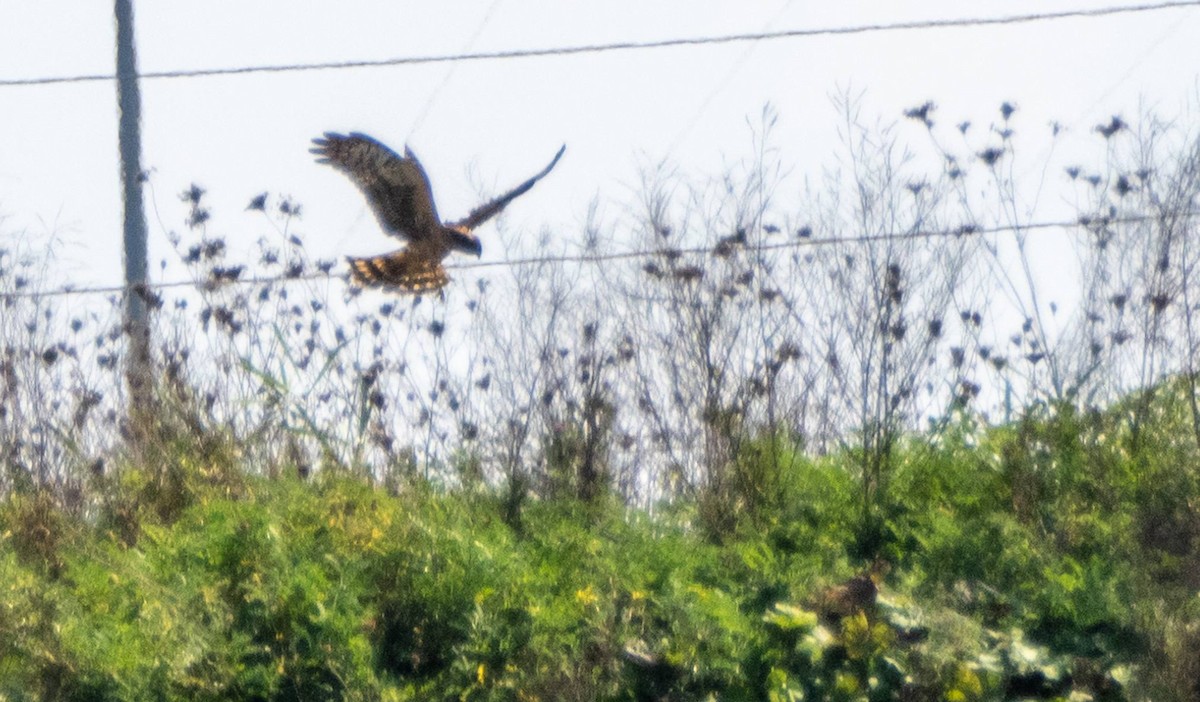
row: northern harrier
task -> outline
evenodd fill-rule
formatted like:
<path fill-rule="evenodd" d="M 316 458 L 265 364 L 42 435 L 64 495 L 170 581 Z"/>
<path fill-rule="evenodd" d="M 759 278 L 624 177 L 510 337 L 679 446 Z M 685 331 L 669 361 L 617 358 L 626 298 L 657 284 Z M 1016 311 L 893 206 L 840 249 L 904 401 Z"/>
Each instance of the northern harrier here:
<path fill-rule="evenodd" d="M 323 138 L 316 138 L 311 152 L 317 155 L 319 163 L 327 163 L 346 174 L 364 193 L 382 228 L 388 234 L 407 241 L 407 247 L 385 255 L 361 258 L 348 257 L 352 280 L 360 285 L 377 286 L 408 292 L 426 292 L 442 288 L 449 279 L 441 262 L 452 250 L 481 254 L 481 242 L 471 231 L 498 214 L 514 199 L 523 194 L 553 169 L 565 150 L 565 144 L 543 170 L 512 190 L 474 209 L 464 219 L 445 224 L 439 219 L 427 175 L 414 154 L 406 146 L 404 158 L 369 136 L 357 132 L 346 135 L 326 133 Z"/>

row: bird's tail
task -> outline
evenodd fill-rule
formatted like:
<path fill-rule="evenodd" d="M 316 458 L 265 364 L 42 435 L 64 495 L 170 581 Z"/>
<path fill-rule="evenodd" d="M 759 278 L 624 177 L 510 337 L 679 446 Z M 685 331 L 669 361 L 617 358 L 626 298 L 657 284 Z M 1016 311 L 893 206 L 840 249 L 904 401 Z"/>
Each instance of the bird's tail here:
<path fill-rule="evenodd" d="M 417 255 L 406 249 L 402 249 L 385 255 L 361 258 L 348 257 L 352 282 L 363 286 L 387 288 L 409 293 L 419 293 L 439 290 L 448 283 L 449 278 L 440 261 Z"/>

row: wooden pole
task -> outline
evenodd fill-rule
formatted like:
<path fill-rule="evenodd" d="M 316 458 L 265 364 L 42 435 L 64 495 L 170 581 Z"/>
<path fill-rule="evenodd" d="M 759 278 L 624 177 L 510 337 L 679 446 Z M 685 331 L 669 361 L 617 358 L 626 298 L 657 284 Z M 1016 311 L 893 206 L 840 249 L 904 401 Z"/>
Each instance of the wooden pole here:
<path fill-rule="evenodd" d="M 124 211 L 124 248 L 125 292 L 124 323 L 129 342 L 126 369 L 126 377 L 130 392 L 131 414 L 149 411 L 150 379 L 149 329 L 145 296 L 148 266 L 146 221 L 143 207 L 140 131 L 140 95 L 136 59 L 132 0 L 115 0 L 117 84 L 119 116 L 119 144 Z"/>

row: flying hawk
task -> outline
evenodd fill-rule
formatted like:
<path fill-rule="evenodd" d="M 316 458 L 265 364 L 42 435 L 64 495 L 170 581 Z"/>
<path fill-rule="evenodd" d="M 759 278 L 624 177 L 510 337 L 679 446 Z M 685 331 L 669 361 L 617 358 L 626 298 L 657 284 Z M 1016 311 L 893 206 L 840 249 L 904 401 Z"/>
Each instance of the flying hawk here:
<path fill-rule="evenodd" d="M 414 154 L 406 146 L 404 158 L 373 138 L 360 133 L 345 135 L 327 132 L 323 138 L 315 138 L 312 150 L 319 163 L 327 163 L 345 174 L 362 190 L 384 231 L 407 242 L 407 247 L 388 254 L 362 258 L 348 257 L 352 280 L 360 285 L 375 286 L 415 293 L 439 290 L 450 280 L 441 262 L 453 250 L 481 255 L 481 242 L 471 231 L 498 214 L 514 199 L 523 194 L 553 169 L 565 150 L 565 144 L 543 170 L 512 190 L 474 209 L 464 219 L 444 224 L 438 216 L 427 175 Z"/>

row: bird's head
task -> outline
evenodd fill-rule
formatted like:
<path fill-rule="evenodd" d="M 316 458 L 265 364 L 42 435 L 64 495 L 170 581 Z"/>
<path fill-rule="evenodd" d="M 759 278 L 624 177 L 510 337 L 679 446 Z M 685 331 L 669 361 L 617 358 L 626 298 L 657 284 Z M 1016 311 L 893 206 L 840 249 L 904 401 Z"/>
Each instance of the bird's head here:
<path fill-rule="evenodd" d="M 478 257 L 481 256 L 482 250 L 481 242 L 478 237 L 465 227 L 460 226 L 447 228 L 454 249 L 468 253 L 472 253 Z"/>

